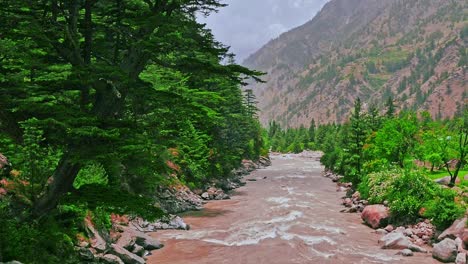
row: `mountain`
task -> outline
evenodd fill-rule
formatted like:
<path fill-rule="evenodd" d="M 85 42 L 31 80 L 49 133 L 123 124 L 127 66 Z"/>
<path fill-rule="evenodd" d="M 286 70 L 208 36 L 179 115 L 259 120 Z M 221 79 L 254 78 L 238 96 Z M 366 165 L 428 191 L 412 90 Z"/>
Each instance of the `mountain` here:
<path fill-rule="evenodd" d="M 410 109 L 420 111 L 428 111 L 436 118 L 450 118 L 460 112 L 467 103 L 467 81 L 468 3 L 464 0 L 330 0 L 313 19 L 301 26 L 283 34 L 270 42 L 246 59 L 244 65 L 267 73 L 264 83 L 253 84 L 248 88 L 253 90 L 259 102 L 260 116 L 263 125 L 274 119 L 283 125 L 295 127 L 309 124 L 312 119 L 319 123 L 345 122 L 356 98 L 360 98 L 364 103 L 364 107 L 376 106 L 383 111 L 387 100 L 392 97 L 398 110 Z"/>

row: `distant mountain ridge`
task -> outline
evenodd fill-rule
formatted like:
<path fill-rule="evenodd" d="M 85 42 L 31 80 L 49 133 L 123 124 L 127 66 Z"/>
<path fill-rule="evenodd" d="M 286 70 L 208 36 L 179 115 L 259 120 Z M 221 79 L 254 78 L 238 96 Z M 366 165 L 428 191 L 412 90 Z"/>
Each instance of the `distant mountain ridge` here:
<path fill-rule="evenodd" d="M 309 22 L 288 32 L 273 40 L 245 60 L 244 65 L 267 72 L 266 84 L 253 84 L 250 88 L 254 89 L 261 110 L 260 119 L 265 124 L 272 119 L 288 126 L 307 125 L 313 117 L 318 123 L 343 122 L 347 120 L 349 112 L 356 98 L 360 97 L 366 106 L 374 105 L 382 109 L 386 98 L 393 97 L 398 109 L 427 110 L 436 118 L 450 118 L 462 109 L 467 102 L 466 74 L 468 31 L 468 4 L 463 0 L 416 0 L 412 1 L 400 0 L 332 0 Z"/>

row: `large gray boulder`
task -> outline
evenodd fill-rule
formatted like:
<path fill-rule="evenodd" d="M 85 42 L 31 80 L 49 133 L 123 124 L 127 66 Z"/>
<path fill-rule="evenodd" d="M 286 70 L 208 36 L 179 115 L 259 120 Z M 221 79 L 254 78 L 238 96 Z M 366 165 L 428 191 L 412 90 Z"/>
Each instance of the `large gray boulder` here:
<path fill-rule="evenodd" d="M 411 246 L 411 242 L 408 237 L 407 237 L 403 234 L 399 232 L 392 232 L 382 237 L 378 242 L 382 249 L 407 249 Z"/>
<path fill-rule="evenodd" d="M 444 240 L 436 244 L 434 244 L 433 251 L 433 258 L 445 263 L 453 262 L 456 260 L 458 253 L 456 242 L 454 240 L 447 238 L 444 239 Z"/>
<path fill-rule="evenodd" d="M 118 245 L 112 243 L 111 248 L 111 252 L 115 255 L 119 257 L 125 264 L 145 264 L 145 260 L 141 257 L 133 253 Z"/>
<path fill-rule="evenodd" d="M 110 254 L 105 254 L 99 258 L 100 261 L 107 264 L 124 264 L 124 262 L 117 256 Z"/>
<path fill-rule="evenodd" d="M 127 235 L 131 237 L 135 242 L 135 244 L 140 246 L 147 250 L 152 250 L 159 249 L 163 247 L 163 244 L 157 240 L 148 235 L 144 233 L 129 227 L 120 227 L 123 229 L 123 233 L 127 236 Z M 121 243 L 117 243 L 120 244 L 119 246 L 123 247 Z M 131 250 L 134 248 L 130 249 Z"/>
<path fill-rule="evenodd" d="M 467 217 L 465 217 L 454 221 L 454 222 L 451 226 L 444 231 L 438 238 L 440 240 L 442 240 L 446 238 L 455 239 L 458 237 L 463 237 L 463 232 L 464 234 L 466 224 L 468 219 Z"/>
<path fill-rule="evenodd" d="M 115 244 L 116 244 L 130 251 L 133 250 L 134 247 L 136 242 L 136 239 L 132 232 L 124 232 L 120 234 L 122 235 L 121 236 Z"/>

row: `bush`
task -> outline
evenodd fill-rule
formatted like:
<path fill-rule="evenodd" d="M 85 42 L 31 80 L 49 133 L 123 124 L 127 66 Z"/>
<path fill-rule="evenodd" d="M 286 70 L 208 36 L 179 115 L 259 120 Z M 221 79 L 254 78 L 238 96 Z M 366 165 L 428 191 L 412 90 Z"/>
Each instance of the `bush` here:
<path fill-rule="evenodd" d="M 358 190 L 361 194 L 362 198 L 369 200 L 369 202 L 373 204 L 382 203 L 386 200 L 388 193 L 393 186 L 395 179 L 401 175 L 401 170 L 397 169 L 392 169 L 394 170 L 389 170 L 372 173 L 367 175 L 363 177 L 361 182 L 358 186 Z"/>
<path fill-rule="evenodd" d="M 80 263 L 73 248 L 73 231 L 69 228 L 64 226 L 62 222 L 57 222 L 54 216 L 51 215 L 37 222 L 31 222 L 21 221 L 15 218 L 4 208 L 0 213 L 0 262 L 16 260 L 26 263 Z"/>
<path fill-rule="evenodd" d="M 386 195 L 385 199 L 389 201 L 390 209 L 396 222 L 401 222 L 405 223 L 414 221 L 420 217 L 419 212 L 425 202 L 431 200 L 435 196 L 438 186 L 431 180 L 418 171 L 404 171 L 402 175 L 395 177 L 395 181 L 391 185 Z"/>
<path fill-rule="evenodd" d="M 438 195 L 434 199 L 427 202 L 424 205 L 423 215 L 429 219 L 436 225 L 438 229 L 442 230 L 448 227 L 457 219 L 463 216 L 465 209 L 459 204 L 455 202 L 456 195 L 457 195 L 455 191 L 448 189 L 444 189 L 439 187 L 440 189 Z"/>
<path fill-rule="evenodd" d="M 464 208 L 455 202 L 456 193 L 449 189 L 445 189 L 435 183 L 424 175 L 419 171 L 413 171 L 397 169 L 383 171 L 370 174 L 364 177 L 362 182 L 358 186 L 358 190 L 363 198 L 368 199 L 371 204 L 382 203 L 388 200 L 392 216 L 392 222 L 405 224 L 414 222 L 422 216 L 431 219 L 436 226 L 440 229 L 446 228 L 464 213 Z"/>

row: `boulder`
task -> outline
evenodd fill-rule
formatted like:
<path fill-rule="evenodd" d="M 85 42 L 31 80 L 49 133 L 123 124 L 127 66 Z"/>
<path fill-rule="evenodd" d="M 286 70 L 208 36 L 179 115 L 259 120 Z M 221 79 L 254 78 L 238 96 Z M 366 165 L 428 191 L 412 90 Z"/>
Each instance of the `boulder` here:
<path fill-rule="evenodd" d="M 261 166 L 266 167 L 271 166 L 272 163 L 269 157 L 261 156 L 258 162 Z"/>
<path fill-rule="evenodd" d="M 464 244 L 465 248 L 468 248 L 468 229 L 465 229 L 462 234 L 461 237 L 462 240 Z"/>
<path fill-rule="evenodd" d="M 186 224 L 183 220 L 183 219 L 178 216 L 174 215 L 168 215 L 163 217 L 157 221 L 153 223 L 150 223 L 142 219 L 138 219 L 135 223 L 137 225 L 145 232 L 151 232 L 160 229 L 170 229 L 189 230 L 190 226 Z"/>
<path fill-rule="evenodd" d="M 88 237 L 90 237 L 91 244 L 91 248 L 92 247 L 102 252 L 106 250 L 107 246 L 107 244 L 95 227 L 91 220 L 91 218 L 89 215 L 85 217 L 84 222 L 85 229 L 88 234 Z"/>
<path fill-rule="evenodd" d="M 412 229 L 410 228 L 406 228 L 408 229 L 405 229 L 404 233 L 403 231 L 404 235 L 405 235 L 409 237 L 413 236 L 414 233 Z"/>
<path fill-rule="evenodd" d="M 382 228 L 378 229 L 375 231 L 375 233 L 381 235 L 385 235 L 389 233 L 384 229 L 380 229 Z"/>
<path fill-rule="evenodd" d="M 363 204 L 358 204 L 357 207 L 357 211 L 362 212 L 364 211 L 365 207 Z"/>
<path fill-rule="evenodd" d="M 125 236 L 130 235 L 135 242 L 135 246 L 138 245 L 142 247 L 147 250 L 152 250 L 159 249 L 163 247 L 163 244 L 161 243 L 157 240 L 144 233 L 137 230 L 131 227 L 124 227 L 120 226 L 122 229 Z M 118 246 L 123 248 L 124 247 L 118 244 L 116 245 Z"/>
<path fill-rule="evenodd" d="M 349 198 L 345 198 L 343 201 L 343 205 L 346 207 L 351 207 L 353 204 L 352 200 Z"/>
<path fill-rule="evenodd" d="M 175 216 L 170 220 L 169 225 L 170 227 L 174 229 L 187 230 L 191 229 L 190 228 L 190 226 L 185 223 L 182 218 L 178 216 Z"/>
<path fill-rule="evenodd" d="M 459 237 L 458 237 L 454 240 L 457 246 L 458 253 L 459 252 L 463 252 L 464 250 L 463 246 L 463 242 L 461 238 Z"/>
<path fill-rule="evenodd" d="M 256 168 L 257 170 L 257 165 L 251 160 L 244 160 L 246 159 L 242 160 L 242 167 L 245 169 L 249 172 L 254 171 Z"/>
<path fill-rule="evenodd" d="M 413 252 L 412 251 L 408 249 L 405 249 L 399 252 L 400 255 L 401 253 L 401 255 L 406 257 L 413 256 Z"/>
<path fill-rule="evenodd" d="M 110 254 L 105 254 L 99 258 L 101 262 L 108 264 L 124 264 L 124 263 L 118 256 Z"/>
<path fill-rule="evenodd" d="M 445 176 L 447 177 L 440 178 L 433 181 L 441 185 L 449 185 L 450 183 L 451 177 L 449 176 Z M 460 179 L 461 178 L 457 177 L 456 182 L 458 184 L 460 183 Z"/>
<path fill-rule="evenodd" d="M 427 253 L 427 250 L 426 249 L 415 244 L 411 243 L 408 248 L 409 249 L 414 252 Z"/>
<path fill-rule="evenodd" d="M 133 253 L 118 245 L 112 243 L 111 248 L 111 252 L 115 255 L 119 257 L 125 264 L 146 264 L 145 260 L 141 257 Z"/>
<path fill-rule="evenodd" d="M 209 200 L 210 199 L 210 195 L 206 192 L 202 193 L 201 197 L 205 200 Z"/>
<path fill-rule="evenodd" d="M 386 225 L 390 216 L 389 209 L 383 205 L 370 205 L 365 207 L 362 213 L 361 217 L 365 223 L 375 229 Z"/>
<path fill-rule="evenodd" d="M 458 253 L 456 242 L 454 240 L 447 238 L 445 238 L 445 239 L 438 243 L 434 245 L 432 254 L 434 258 L 442 262 L 446 263 L 453 262 L 456 260 Z"/>
<path fill-rule="evenodd" d="M 139 245 L 135 245 L 132 251 L 132 253 L 133 253 L 141 257 L 143 257 L 143 256 L 146 251 L 143 247 Z"/>
<path fill-rule="evenodd" d="M 358 191 L 357 191 L 352 195 L 352 199 L 355 200 L 360 200 L 361 196 L 360 192 Z"/>
<path fill-rule="evenodd" d="M 467 263 L 466 259 L 467 257 L 466 253 L 459 253 L 456 258 L 455 263 L 458 264 L 465 264 Z"/>
<path fill-rule="evenodd" d="M 400 233 L 404 233 L 405 229 L 406 231 L 405 227 L 401 226 L 397 227 L 394 231 Z"/>
<path fill-rule="evenodd" d="M 397 232 L 392 232 L 382 237 L 378 242 L 381 246 L 382 249 L 407 249 L 411 246 L 411 241 L 405 236 L 401 233 Z"/>
<path fill-rule="evenodd" d="M 387 225 L 384 229 L 386 230 L 384 231 L 391 232 L 395 229 L 394 228 L 393 225 Z"/>
<path fill-rule="evenodd" d="M 133 236 L 132 232 L 125 232 L 121 233 L 121 236 L 115 244 L 116 244 L 130 251 L 132 251 L 135 245 L 136 240 L 135 236 Z"/>
<path fill-rule="evenodd" d="M 159 188 L 155 195 L 155 206 L 160 207 L 164 212 L 174 214 L 187 211 L 200 210 L 203 208 L 203 199 L 199 196 L 194 193 L 189 189 L 185 187 L 171 187 L 169 188 Z"/>
<path fill-rule="evenodd" d="M 81 260 L 89 261 L 93 261 L 95 258 L 93 251 L 92 252 L 91 248 L 86 248 L 76 247 L 76 250 Z M 94 251 L 95 253 L 95 250 Z"/>
<path fill-rule="evenodd" d="M 457 237 L 462 237 L 465 231 L 465 227 L 467 222 L 467 217 L 464 217 L 464 218 L 454 221 L 454 223 L 441 234 L 439 235 L 438 239 L 441 240 L 448 238 L 454 239 Z"/>
<path fill-rule="evenodd" d="M 149 250 L 161 249 L 163 246 L 164 245 L 157 240 L 145 234 L 141 233 L 139 233 L 136 237 L 136 244 L 137 244 L 143 247 L 144 249 Z"/>

